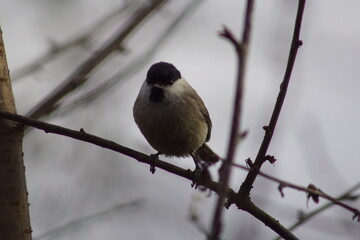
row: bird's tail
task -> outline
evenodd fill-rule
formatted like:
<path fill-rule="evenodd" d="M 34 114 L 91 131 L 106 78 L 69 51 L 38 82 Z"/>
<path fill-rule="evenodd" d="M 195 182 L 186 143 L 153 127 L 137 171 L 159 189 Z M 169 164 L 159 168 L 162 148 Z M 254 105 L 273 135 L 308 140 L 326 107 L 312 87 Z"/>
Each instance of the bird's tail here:
<path fill-rule="evenodd" d="M 202 162 L 206 163 L 207 166 L 214 164 L 220 160 L 220 158 L 208 145 L 204 143 L 196 152 L 195 155 L 197 160 L 201 160 Z"/>

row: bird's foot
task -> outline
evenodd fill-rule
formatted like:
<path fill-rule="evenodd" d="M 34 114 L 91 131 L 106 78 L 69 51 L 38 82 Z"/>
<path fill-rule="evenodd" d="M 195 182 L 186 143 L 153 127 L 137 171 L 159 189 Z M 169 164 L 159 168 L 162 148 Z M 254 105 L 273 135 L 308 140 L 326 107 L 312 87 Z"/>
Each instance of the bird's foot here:
<path fill-rule="evenodd" d="M 158 157 L 160 154 L 161 153 L 157 153 L 155 154 L 151 154 L 150 157 L 151 162 L 150 165 L 150 171 L 153 175 L 154 174 L 156 170 L 155 165 L 156 167 L 156 163 L 158 159 Z"/>
<path fill-rule="evenodd" d="M 193 180 L 191 186 L 192 187 L 194 187 L 196 189 L 198 186 L 198 182 L 200 178 L 202 170 L 199 166 L 196 166 L 195 170 L 191 173 L 193 173 Z"/>
<path fill-rule="evenodd" d="M 207 166 L 202 165 L 201 167 L 199 166 L 197 166 L 193 172 L 193 180 L 191 186 L 192 188 L 193 186 L 196 190 L 199 186 L 199 188 L 201 191 L 206 191 L 207 189 L 207 188 L 204 184 L 208 183 L 207 182 L 212 180 L 211 175 L 209 171 Z"/>

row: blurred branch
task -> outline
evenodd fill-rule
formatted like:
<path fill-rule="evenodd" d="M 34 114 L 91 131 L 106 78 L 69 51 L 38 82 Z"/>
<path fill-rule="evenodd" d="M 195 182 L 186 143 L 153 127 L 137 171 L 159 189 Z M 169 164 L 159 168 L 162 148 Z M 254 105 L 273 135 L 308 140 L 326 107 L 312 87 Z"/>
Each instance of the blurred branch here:
<path fill-rule="evenodd" d="M 123 6 L 110 13 L 101 19 L 92 26 L 90 27 L 80 35 L 61 44 L 52 44 L 50 50 L 27 65 L 19 69 L 14 71 L 11 75 L 12 80 L 15 81 L 27 75 L 37 71 L 45 64 L 49 62 L 60 54 L 73 47 L 83 45 L 87 43 L 90 39 L 93 34 L 94 36 L 96 32 L 100 29 L 109 21 L 117 15 L 127 10 L 131 5 L 127 4 Z"/>
<path fill-rule="evenodd" d="M 251 170 L 242 184 L 239 190 L 239 194 L 249 195 L 259 171 L 262 165 L 265 161 L 265 157 L 273 135 L 285 98 L 291 75 L 295 61 L 298 49 L 302 44 L 302 42 L 299 38 L 305 4 L 306 0 L 299 0 L 299 1 L 293 36 L 290 51 L 287 66 L 285 73 L 284 78 L 280 86 L 280 91 L 277 98 L 272 115 L 270 121 L 269 125 L 264 127 L 265 135 L 257 155 L 254 163 L 251 167 Z"/>
<path fill-rule="evenodd" d="M 227 154 L 226 158 L 219 170 L 219 184 L 220 182 L 219 196 L 215 206 L 210 236 L 207 238 L 210 240 L 218 240 L 220 235 L 222 226 L 222 215 L 225 198 L 225 192 L 228 185 L 231 173 L 231 169 L 239 139 L 239 131 L 241 131 L 241 120 L 242 106 L 243 90 L 245 71 L 246 70 L 247 56 L 251 27 L 251 20 L 253 12 L 254 0 L 247 0 L 246 5 L 243 33 L 241 42 L 236 40 L 230 31 L 225 26 L 220 35 L 230 41 L 236 50 L 238 66 L 237 83 L 234 102 L 233 110 L 232 123 Z"/>
<path fill-rule="evenodd" d="M 289 227 L 288 229 L 291 231 L 295 229 L 303 224 L 309 220 L 313 217 L 319 214 L 332 206 L 336 205 L 336 203 L 332 202 L 325 204 L 322 206 L 306 214 L 302 214 L 299 216 L 299 220 Z M 358 183 L 345 192 L 335 199 L 339 200 L 337 201 L 346 200 L 356 200 L 351 195 L 353 192 L 360 188 L 360 183 Z M 280 240 L 281 238 L 282 237 L 278 237 L 274 239 L 276 240 Z"/>
<path fill-rule="evenodd" d="M 190 216 L 189 217 L 191 222 L 195 224 L 193 225 L 202 233 L 207 237 L 211 236 L 210 235 L 207 228 L 201 223 L 199 217 L 194 213 L 190 213 Z"/>
<path fill-rule="evenodd" d="M 103 82 L 93 89 L 85 93 L 71 102 L 66 105 L 67 106 L 62 106 L 60 110 L 62 114 L 66 113 L 81 105 L 90 103 L 92 101 L 109 90 L 113 88 L 113 86 L 125 79 L 128 79 L 128 76 L 132 74 L 142 68 L 148 62 L 151 57 L 158 49 L 163 43 L 171 33 L 173 33 L 176 28 L 190 13 L 195 11 L 200 5 L 204 1 L 200 0 L 194 0 L 188 4 L 180 13 L 162 32 L 153 42 L 147 49 L 146 51 L 140 54 L 136 57 L 128 64 L 121 69 L 113 76 Z"/>
<path fill-rule="evenodd" d="M 118 204 L 101 212 L 95 213 L 86 217 L 85 217 L 71 221 L 67 223 L 62 226 L 56 228 L 42 234 L 37 237 L 33 238 L 33 240 L 38 240 L 43 239 L 48 237 L 52 237 L 52 239 L 58 235 L 60 235 L 66 233 L 66 232 L 75 228 L 82 224 L 89 222 L 89 221 L 98 219 L 101 217 L 108 215 L 113 214 L 119 211 L 130 207 L 134 207 L 138 206 L 142 203 L 142 199 L 138 199 L 125 203 Z"/>
<path fill-rule="evenodd" d="M 90 73 L 112 53 L 119 48 L 119 47 L 123 42 L 146 18 L 163 4 L 167 2 L 167 0 L 152 0 L 150 4 L 147 2 L 133 14 L 131 18 L 102 46 L 87 60 L 68 77 L 67 79 L 36 106 L 26 114 L 32 118 L 37 119 L 45 115 L 54 110 L 57 106 L 57 102 L 69 93 L 86 82 Z"/>
<path fill-rule="evenodd" d="M 40 121 L 31 119 L 27 117 L 3 111 L 0 111 L 0 118 L 11 120 L 23 124 L 17 127 L 24 125 L 28 125 L 42 130 L 48 133 L 52 133 L 65 136 L 93 144 L 125 155 L 135 159 L 142 163 L 151 164 L 153 162 L 151 157 L 142 153 L 118 144 L 112 141 L 101 138 L 87 133 L 82 129 L 77 131 Z M 231 188 L 227 187 L 225 190 L 225 197 L 228 198 L 228 202 L 235 203 L 237 207 L 248 212 L 260 220 L 285 239 L 297 239 L 296 237 L 276 220 L 256 206 L 255 204 L 251 202 L 249 197 L 234 192 Z M 360 211 L 332 198 L 321 191 L 302 187 L 282 181 L 261 172 L 261 175 L 267 178 L 281 183 L 282 185 L 304 191 L 314 195 L 325 198 L 353 212 L 358 221 L 360 221 Z M 194 174 L 190 169 L 186 170 L 160 160 L 155 163 L 157 167 L 169 172 L 187 179 L 192 182 L 194 178 Z M 203 186 L 219 194 L 220 194 L 220 183 L 213 181 L 209 178 L 205 178 L 201 176 L 198 183 L 199 186 Z M 243 166 L 235 165 L 244 168 Z"/>

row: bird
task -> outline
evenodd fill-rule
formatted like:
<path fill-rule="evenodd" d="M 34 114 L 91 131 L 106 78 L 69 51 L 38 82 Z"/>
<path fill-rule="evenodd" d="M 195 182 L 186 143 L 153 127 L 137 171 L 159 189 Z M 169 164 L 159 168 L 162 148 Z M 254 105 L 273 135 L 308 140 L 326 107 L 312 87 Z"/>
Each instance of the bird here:
<path fill-rule="evenodd" d="M 159 155 L 164 155 L 170 157 L 184 157 L 191 156 L 195 164 L 195 179 L 204 170 L 204 166 L 207 166 L 218 160 L 215 153 L 204 143 L 209 141 L 211 136 L 212 124 L 209 113 L 203 101 L 196 91 L 182 76 L 180 72 L 173 64 L 166 62 L 159 62 L 152 65 L 147 72 L 146 78 L 141 87 L 133 107 L 133 114 L 136 124 L 147 141 L 158 153 L 150 155 L 155 160 L 150 168 L 151 172 L 155 173 L 155 162 Z M 193 186 L 196 180 L 194 179 Z"/>

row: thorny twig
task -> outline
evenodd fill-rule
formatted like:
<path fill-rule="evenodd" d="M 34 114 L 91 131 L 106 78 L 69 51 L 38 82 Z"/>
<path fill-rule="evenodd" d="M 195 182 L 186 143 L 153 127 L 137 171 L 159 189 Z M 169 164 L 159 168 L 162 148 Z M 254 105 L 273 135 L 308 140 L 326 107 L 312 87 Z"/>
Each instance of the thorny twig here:
<path fill-rule="evenodd" d="M 21 124 L 28 125 L 42 130 L 48 133 L 52 133 L 72 138 L 93 144 L 125 155 L 135 159 L 142 163 L 151 164 L 151 158 L 144 154 L 118 144 L 114 142 L 87 133 L 82 129 L 77 131 L 51 124 L 8 112 L 0 111 L 0 118 L 4 118 L 10 120 L 15 121 Z M 255 205 L 247 198 L 242 198 L 239 194 L 235 193 L 232 189 L 227 187 L 225 193 L 225 197 L 231 202 L 236 204 L 239 208 L 248 212 L 260 220 L 265 223 L 281 236 L 288 236 L 290 237 L 285 239 L 295 239 L 287 229 L 282 226 L 279 222 L 264 212 Z M 160 160 L 157 160 L 157 167 L 164 170 L 192 181 L 194 177 L 192 172 Z M 199 186 L 203 186 L 219 194 L 220 184 L 209 179 L 204 179 L 200 178 L 198 182 Z M 263 173 L 259 174 L 273 181 L 280 182 L 289 187 L 301 190 L 301 187 L 297 188 L 292 184 L 277 179 Z M 316 191 L 304 188 L 303 190 L 317 195 Z M 250 169 L 240 165 L 232 164 L 238 167 L 245 169 L 249 171 Z M 358 217 L 360 212 L 357 209 Z M 320 193 L 319 197 L 323 197 Z"/>
<path fill-rule="evenodd" d="M 83 128 L 78 131 L 73 130 L 51 124 L 36 120 L 23 116 L 6 112 L 0 111 L 0 117 L 3 118 L 21 123 L 18 127 L 21 128 L 24 124 L 43 130 L 47 133 L 52 133 L 72 138 L 93 144 L 125 155 L 135 159 L 142 163 L 149 164 L 153 163 L 151 157 L 142 153 L 118 144 L 114 142 L 86 133 Z M 287 239 L 297 239 L 284 227 L 275 219 L 259 208 L 253 203 L 247 199 L 243 199 L 230 188 L 225 188 L 225 197 L 242 209 L 248 212 L 261 221 L 265 223 L 277 233 Z M 157 167 L 166 171 L 187 179 L 193 182 L 194 174 L 190 169 L 186 170 L 166 162 L 157 159 Z M 208 178 L 199 177 L 197 184 L 211 190 L 219 195 L 220 184 Z"/>
<path fill-rule="evenodd" d="M 334 201 L 332 201 L 306 214 L 301 214 L 299 217 L 298 221 L 297 221 L 288 228 L 291 231 L 295 229 L 309 220 L 315 216 L 319 214 L 332 206 L 337 205 Z M 360 188 L 360 183 L 358 183 L 352 187 L 336 198 L 338 201 L 347 200 L 354 200 L 354 198 L 350 194 Z M 278 237 L 274 240 L 280 240 L 281 238 L 282 237 Z"/>
<path fill-rule="evenodd" d="M 276 101 L 269 125 L 264 127 L 265 135 L 251 170 L 244 181 L 239 190 L 239 194 L 244 194 L 249 195 L 255 180 L 262 165 L 265 161 L 265 157 L 273 135 L 285 98 L 291 75 L 295 61 L 298 49 L 302 44 L 300 40 L 300 32 L 302 21 L 303 14 L 306 0 L 299 0 L 299 1 L 293 36 L 290 51 L 287 66 L 285 73 L 284 78 L 280 86 L 280 90 Z"/>
<path fill-rule="evenodd" d="M 342 207 L 347 210 L 351 211 L 354 215 L 353 214 L 353 219 L 357 219 L 357 221 L 360 221 L 360 211 L 357 209 L 345 203 L 340 201 L 342 199 L 332 197 L 324 192 L 317 188 L 316 189 L 302 186 L 288 182 L 272 176 L 268 174 L 264 173 L 259 170 L 257 174 L 265 178 L 274 182 L 279 183 L 279 185 L 278 189 L 282 197 L 284 197 L 284 194 L 283 189 L 287 187 L 290 188 L 307 193 L 311 195 L 320 197 L 326 199 L 332 203 Z M 239 164 L 233 163 L 232 165 L 235 167 L 243 169 L 249 172 L 253 169 L 251 167 L 247 167 Z M 225 206 L 229 208 L 229 205 Z"/>

